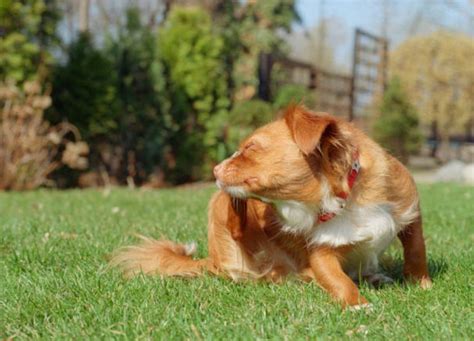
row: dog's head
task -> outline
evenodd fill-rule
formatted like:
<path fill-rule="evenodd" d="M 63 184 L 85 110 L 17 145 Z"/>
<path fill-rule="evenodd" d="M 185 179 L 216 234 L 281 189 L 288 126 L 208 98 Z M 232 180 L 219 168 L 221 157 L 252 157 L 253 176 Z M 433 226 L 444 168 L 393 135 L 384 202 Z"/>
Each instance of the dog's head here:
<path fill-rule="evenodd" d="M 313 113 L 301 106 L 291 106 L 286 111 L 283 117 L 258 129 L 241 143 L 238 151 L 215 167 L 214 172 L 218 186 L 232 196 L 241 198 L 256 197 L 270 201 L 285 200 L 295 200 L 305 202 L 314 202 L 320 200 L 322 182 L 327 179 L 334 188 L 342 190 L 345 183 L 347 171 L 351 164 L 351 156 L 352 150 L 349 142 L 341 128 L 341 123 L 334 117 L 324 113 Z"/>

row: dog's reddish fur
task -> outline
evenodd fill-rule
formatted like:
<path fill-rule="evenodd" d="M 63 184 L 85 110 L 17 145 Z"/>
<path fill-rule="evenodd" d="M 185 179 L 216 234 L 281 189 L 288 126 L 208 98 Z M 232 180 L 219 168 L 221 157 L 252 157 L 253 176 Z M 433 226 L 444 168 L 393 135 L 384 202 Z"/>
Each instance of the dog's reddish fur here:
<path fill-rule="evenodd" d="M 422 287 L 429 287 L 431 282 L 428 274 L 421 220 L 417 206 L 418 196 L 413 180 L 405 167 L 352 125 L 327 114 L 314 114 L 299 105 L 288 109 L 285 116 L 257 130 L 240 145 L 239 154 L 222 162 L 215 170 L 216 177 L 223 190 L 216 193 L 210 201 L 209 210 L 208 241 L 209 255 L 207 259 L 197 260 L 192 258 L 190 248 L 167 241 L 147 240 L 140 246 L 126 248 L 116 255 L 112 263 L 121 266 L 127 276 L 141 273 L 168 276 L 195 276 L 207 271 L 228 276 L 235 280 L 245 278 L 256 279 L 261 278 L 277 281 L 289 274 L 294 274 L 306 280 L 314 280 L 323 288 L 344 305 L 358 305 L 368 302 L 359 293 L 358 288 L 343 270 L 347 256 L 357 244 L 334 247 L 327 245 L 310 245 L 303 235 L 282 232 L 282 223 L 274 202 L 290 200 L 312 206 L 321 203 L 323 189 L 322 176 L 327 179 L 331 193 L 349 192 L 351 202 L 361 206 L 384 202 L 392 203 L 394 217 L 400 217 L 415 204 L 416 217 L 406 223 L 399 234 L 404 250 L 405 263 L 404 274 L 408 279 L 422 283 Z M 347 177 L 355 150 L 359 155 L 362 171 L 353 189 L 348 188 Z M 232 188 L 238 188 L 240 193 L 233 193 Z"/>

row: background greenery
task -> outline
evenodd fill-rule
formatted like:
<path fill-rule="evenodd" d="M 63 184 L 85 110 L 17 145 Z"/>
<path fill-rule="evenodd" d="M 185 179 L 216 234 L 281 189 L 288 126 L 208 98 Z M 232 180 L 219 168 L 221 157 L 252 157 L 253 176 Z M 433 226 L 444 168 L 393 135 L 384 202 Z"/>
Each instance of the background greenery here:
<path fill-rule="evenodd" d="M 400 159 L 403 163 L 407 164 L 409 157 L 417 152 L 422 142 L 422 136 L 419 130 L 419 122 L 417 113 L 415 108 L 408 100 L 406 95 L 401 86 L 400 80 L 395 77 L 389 83 L 380 106 L 380 112 L 373 126 L 373 137 L 393 155 Z"/>
<path fill-rule="evenodd" d="M 309 90 L 276 66 L 272 73 L 272 103 L 264 103 L 258 97 L 258 65 L 260 52 L 271 53 L 275 56 L 303 58 L 319 69 L 338 70 L 336 49 L 342 45 L 333 35 L 336 23 L 323 16 L 323 1 L 318 9 L 321 13 L 316 31 L 297 26 L 301 20 L 297 10 L 297 0 L 219 1 L 180 0 L 164 1 L 113 1 L 95 2 L 64 0 L 5 0 L 0 3 L 0 125 L 24 124 L 24 120 L 15 112 L 6 119 L 12 101 L 19 98 L 28 81 L 35 80 L 41 85 L 40 94 L 51 98 L 52 104 L 41 115 L 45 125 L 51 123 L 51 130 L 65 122 L 78 128 L 73 140 L 81 138 L 88 144 L 87 167 L 74 170 L 57 167 L 34 186 L 30 183 L 25 188 L 44 185 L 61 187 L 119 185 L 159 187 L 210 179 L 212 167 L 233 152 L 242 138 L 259 126 L 271 120 L 290 102 L 302 102 L 316 111 L 325 98 L 315 98 L 315 89 Z M 439 160 L 448 160 L 450 138 L 472 140 L 472 105 L 474 40 L 463 33 L 441 31 L 428 30 L 416 37 L 408 36 L 390 51 L 390 74 L 400 81 L 392 82 L 383 101 L 371 100 L 364 109 L 375 123 L 372 127 L 359 121 L 385 147 L 405 162 L 420 146 L 420 124 L 426 129 L 424 136 L 431 134 L 435 141 L 431 154 Z M 7 169 L 25 165 L 7 159 L 0 167 Z M 13 155 L 16 151 L 8 149 L 0 138 L 0 154 Z M 62 146 L 50 160 L 61 163 Z M 448 149 L 448 154 L 437 153 L 438 143 Z M 384 16 L 389 14 L 389 3 L 383 2 Z M 83 13 L 89 13 L 92 19 L 88 21 Z M 385 20 L 383 32 L 390 27 Z M 71 140 L 70 134 L 64 136 L 64 140 Z M 32 103 L 23 103 L 28 110 Z M 82 11 L 83 3 L 90 7 Z"/>
<path fill-rule="evenodd" d="M 149 16 L 130 2 L 123 15 L 124 20 L 117 26 L 107 25 L 104 32 L 86 29 L 80 29 L 66 40 L 61 40 L 58 32 L 68 15 L 69 3 L 56 0 L 11 1 L 7 0 L 0 5 L 0 27 L 3 35 L 0 44 L 0 84 L 20 83 L 33 79 L 39 80 L 52 99 L 52 106 L 46 113 L 46 117 L 53 125 L 65 121 L 74 124 L 90 147 L 88 172 L 64 170 L 55 173 L 53 177 L 59 186 L 119 184 L 131 183 L 139 185 L 156 181 L 152 185 L 176 184 L 210 178 L 212 166 L 226 157 L 235 146 L 234 134 L 226 134 L 230 124 L 230 113 L 233 107 L 256 96 L 258 55 L 261 51 L 276 52 L 283 49 L 283 41 L 277 31 L 290 29 L 292 23 L 298 19 L 294 0 L 270 0 L 263 2 L 223 2 L 210 8 L 180 5 L 170 2 L 161 15 Z M 242 119 L 248 123 L 243 127 L 246 133 L 273 118 L 268 112 L 258 112 L 260 105 L 253 108 L 251 100 L 247 107 L 260 118 Z"/>
<path fill-rule="evenodd" d="M 390 249 L 384 263 L 387 272 L 398 281 L 395 285 L 376 290 L 363 286 L 361 291 L 374 305 L 374 312 L 356 312 L 342 311 L 316 285 L 290 280 L 282 284 L 254 283 L 233 283 L 226 279 L 209 276 L 188 280 L 181 279 L 137 278 L 126 282 L 115 270 L 106 271 L 107 257 L 118 246 L 136 243 L 135 232 L 158 238 L 163 235 L 179 242 L 198 241 L 198 256 L 206 256 L 206 209 L 208 200 L 214 188 L 144 191 L 119 189 L 110 191 L 39 191 L 24 193 L 0 193 L 0 331 L 0 337 L 75 338 L 237 339 L 293 339 L 340 338 L 350 335 L 375 339 L 470 339 L 474 332 L 474 324 L 472 284 L 469 279 L 474 276 L 472 244 L 474 219 L 472 208 L 474 188 L 450 184 L 420 186 L 430 270 L 434 281 L 433 290 L 426 291 L 401 283 L 401 250 L 398 242 Z"/>

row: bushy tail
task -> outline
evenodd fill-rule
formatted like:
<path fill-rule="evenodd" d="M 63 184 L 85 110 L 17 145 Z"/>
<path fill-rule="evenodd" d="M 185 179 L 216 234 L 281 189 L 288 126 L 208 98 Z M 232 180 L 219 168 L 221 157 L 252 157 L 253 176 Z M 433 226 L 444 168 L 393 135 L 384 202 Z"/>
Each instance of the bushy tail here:
<path fill-rule="evenodd" d="M 187 277 L 193 277 L 201 274 L 208 269 L 209 259 L 201 259 L 197 260 L 192 258 L 192 254 L 196 251 L 196 243 L 191 243 L 182 245 L 166 240 L 156 240 L 140 236 L 143 240 L 142 244 L 135 246 L 131 246 L 120 249 L 113 255 L 109 265 L 120 268 L 125 276 L 129 278 L 141 273 L 148 275 L 174 276 Z"/>

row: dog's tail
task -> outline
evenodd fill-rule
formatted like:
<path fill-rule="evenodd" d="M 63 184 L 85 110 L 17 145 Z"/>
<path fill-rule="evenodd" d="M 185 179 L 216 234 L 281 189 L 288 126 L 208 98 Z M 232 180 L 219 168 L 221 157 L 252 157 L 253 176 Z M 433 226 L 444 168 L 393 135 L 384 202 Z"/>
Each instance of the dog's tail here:
<path fill-rule="evenodd" d="M 141 236 L 139 237 L 143 240 L 142 244 L 135 246 L 131 246 L 120 249 L 111 257 L 110 266 L 121 269 L 125 277 L 129 278 L 141 273 L 148 275 L 191 277 L 197 276 L 210 269 L 210 263 L 208 259 L 193 259 L 192 254 L 196 251 L 197 243 L 179 244 L 165 240 L 157 240 Z"/>

